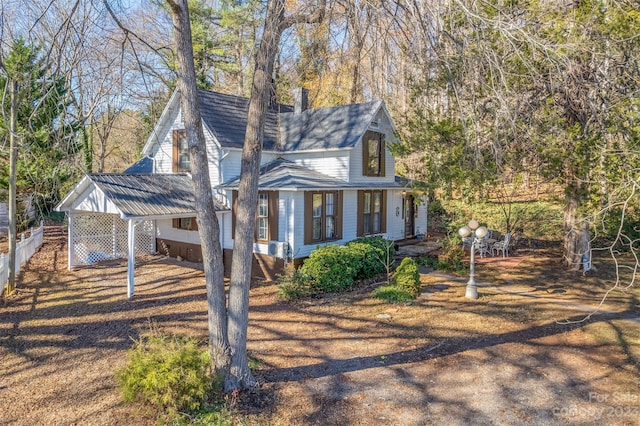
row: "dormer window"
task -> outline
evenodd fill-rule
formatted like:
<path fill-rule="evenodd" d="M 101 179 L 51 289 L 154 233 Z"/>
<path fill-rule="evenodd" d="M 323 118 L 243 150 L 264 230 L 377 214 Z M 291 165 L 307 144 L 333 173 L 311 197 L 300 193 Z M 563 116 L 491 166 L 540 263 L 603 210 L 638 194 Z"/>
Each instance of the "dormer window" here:
<path fill-rule="evenodd" d="M 191 172 L 187 135 L 185 130 L 173 130 L 173 172 L 178 173 Z"/>
<path fill-rule="evenodd" d="M 384 134 L 377 132 L 367 131 L 363 137 L 363 175 L 368 176 L 381 177 L 385 176 L 385 145 Z"/>

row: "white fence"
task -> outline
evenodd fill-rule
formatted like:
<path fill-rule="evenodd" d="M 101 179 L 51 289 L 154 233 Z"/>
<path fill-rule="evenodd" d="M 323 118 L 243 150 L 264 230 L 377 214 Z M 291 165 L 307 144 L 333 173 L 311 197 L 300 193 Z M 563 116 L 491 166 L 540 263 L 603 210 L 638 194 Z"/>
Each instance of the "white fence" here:
<path fill-rule="evenodd" d="M 41 222 L 39 228 L 35 229 L 31 228 L 30 237 L 25 239 L 22 233 L 21 238 L 16 244 L 16 275 L 18 274 L 22 266 L 32 257 L 35 252 L 43 243 L 43 222 Z M 0 295 L 4 290 L 4 288 L 8 280 L 8 266 L 9 262 L 8 255 L 0 254 Z"/>

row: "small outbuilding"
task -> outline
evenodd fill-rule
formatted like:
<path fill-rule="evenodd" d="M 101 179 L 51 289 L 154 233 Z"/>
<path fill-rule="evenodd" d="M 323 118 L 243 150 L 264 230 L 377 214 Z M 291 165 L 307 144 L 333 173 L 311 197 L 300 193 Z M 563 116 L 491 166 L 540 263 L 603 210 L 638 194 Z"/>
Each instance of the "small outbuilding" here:
<path fill-rule="evenodd" d="M 68 268 L 91 264 L 112 259 L 128 258 L 128 296 L 132 297 L 134 290 L 134 275 L 135 255 L 152 254 L 157 253 L 156 226 L 156 219 L 173 219 L 178 220 L 195 217 L 195 203 L 191 180 L 189 174 L 87 174 L 67 195 L 55 209 L 67 213 L 69 222 L 68 253 Z M 220 204 L 216 204 L 216 212 L 229 211 Z"/>

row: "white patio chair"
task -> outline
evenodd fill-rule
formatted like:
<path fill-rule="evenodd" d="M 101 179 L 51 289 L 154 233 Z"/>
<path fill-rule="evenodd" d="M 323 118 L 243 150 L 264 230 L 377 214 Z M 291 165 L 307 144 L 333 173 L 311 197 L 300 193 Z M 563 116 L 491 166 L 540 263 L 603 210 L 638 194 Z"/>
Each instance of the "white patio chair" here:
<path fill-rule="evenodd" d="M 509 255 L 509 244 L 511 236 L 511 235 L 512 234 L 509 233 L 505 234 L 504 239 L 493 244 L 491 248 L 491 252 L 493 256 L 495 256 L 500 252 L 502 252 L 502 257 L 508 257 Z"/>
<path fill-rule="evenodd" d="M 481 239 L 475 239 L 473 247 L 476 252 L 479 253 L 481 258 L 484 258 L 485 255 L 489 253 L 489 247 L 485 237 Z"/>

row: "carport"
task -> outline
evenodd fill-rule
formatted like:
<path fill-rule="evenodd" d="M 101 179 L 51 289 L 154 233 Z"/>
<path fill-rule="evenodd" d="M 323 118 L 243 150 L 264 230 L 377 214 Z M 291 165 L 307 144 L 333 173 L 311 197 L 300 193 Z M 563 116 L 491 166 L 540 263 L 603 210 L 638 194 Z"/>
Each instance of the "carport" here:
<path fill-rule="evenodd" d="M 132 297 L 134 293 L 134 272 L 136 255 L 156 253 L 156 220 L 192 217 L 196 214 L 191 179 L 188 174 L 88 174 L 69 192 L 55 209 L 68 214 L 68 269 L 113 259 L 128 258 L 127 296 Z M 216 211 L 229 210 L 216 204 Z"/>

